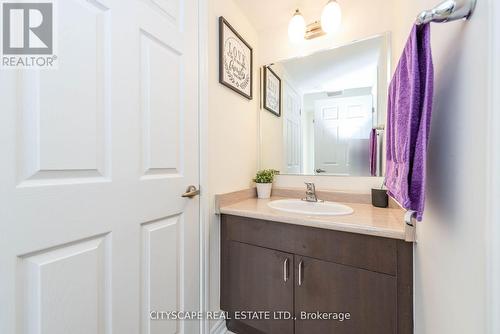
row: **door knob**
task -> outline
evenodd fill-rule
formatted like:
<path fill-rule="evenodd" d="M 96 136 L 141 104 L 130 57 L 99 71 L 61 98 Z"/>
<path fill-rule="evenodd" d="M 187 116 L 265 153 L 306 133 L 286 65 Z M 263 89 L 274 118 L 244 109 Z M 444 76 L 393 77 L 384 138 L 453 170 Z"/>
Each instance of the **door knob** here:
<path fill-rule="evenodd" d="M 182 194 L 182 197 L 187 198 L 192 198 L 200 194 L 200 190 L 195 187 L 197 186 L 191 185 L 187 188 L 186 193 Z"/>
<path fill-rule="evenodd" d="M 316 173 L 325 173 L 326 171 L 326 170 L 319 168 L 317 170 L 316 168 Z"/>

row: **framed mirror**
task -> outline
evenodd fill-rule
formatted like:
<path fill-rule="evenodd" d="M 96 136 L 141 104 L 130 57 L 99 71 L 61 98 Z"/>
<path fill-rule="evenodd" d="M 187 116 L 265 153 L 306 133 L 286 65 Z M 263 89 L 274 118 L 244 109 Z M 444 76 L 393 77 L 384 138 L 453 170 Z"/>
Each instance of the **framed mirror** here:
<path fill-rule="evenodd" d="M 282 174 L 349 176 L 383 176 L 384 144 L 390 64 L 390 34 L 386 33 L 328 50 L 323 50 L 307 56 L 279 61 L 264 66 L 281 80 L 281 115 L 278 117 L 263 107 L 260 111 L 260 167 L 277 169 Z"/>

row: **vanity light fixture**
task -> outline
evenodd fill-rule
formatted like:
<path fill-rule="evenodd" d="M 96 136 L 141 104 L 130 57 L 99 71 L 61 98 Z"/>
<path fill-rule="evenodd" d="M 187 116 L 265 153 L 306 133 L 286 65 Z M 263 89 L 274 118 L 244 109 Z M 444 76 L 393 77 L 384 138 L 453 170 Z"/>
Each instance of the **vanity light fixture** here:
<path fill-rule="evenodd" d="M 340 6 L 336 0 L 330 0 L 327 4 L 323 9 L 321 17 L 321 27 L 324 32 L 328 34 L 337 31 L 340 26 L 342 17 L 341 10 Z"/>
<path fill-rule="evenodd" d="M 289 23 L 288 30 L 288 35 L 291 42 L 296 43 L 300 42 L 304 39 L 306 30 L 306 26 L 304 18 L 300 12 L 297 8 L 292 18 Z"/>
<path fill-rule="evenodd" d="M 330 0 L 323 9 L 320 21 L 316 21 L 306 26 L 304 18 L 297 8 L 289 23 L 288 30 L 289 39 L 293 43 L 298 43 L 306 39 L 311 39 L 335 32 L 340 27 L 342 15 L 340 6 L 336 0 Z"/>

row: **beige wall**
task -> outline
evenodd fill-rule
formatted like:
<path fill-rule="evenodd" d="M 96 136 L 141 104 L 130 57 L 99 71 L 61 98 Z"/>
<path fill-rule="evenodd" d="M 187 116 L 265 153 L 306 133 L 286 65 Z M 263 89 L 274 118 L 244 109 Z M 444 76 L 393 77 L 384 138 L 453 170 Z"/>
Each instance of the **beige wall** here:
<path fill-rule="evenodd" d="M 209 54 L 208 65 L 208 138 L 208 180 L 210 208 L 209 207 L 210 221 L 209 233 L 210 243 L 210 274 L 209 293 L 210 309 L 219 310 L 219 225 L 218 218 L 214 214 L 214 194 L 225 193 L 250 187 L 257 168 L 258 150 L 258 142 L 257 138 L 258 126 L 257 114 L 259 97 L 258 88 L 257 37 L 257 33 L 241 11 L 232 0 L 209 0 L 208 32 L 209 36 L 208 41 Z M 253 100 L 249 100 L 218 83 L 218 16 L 224 16 L 229 22 L 254 49 L 254 71 Z"/>

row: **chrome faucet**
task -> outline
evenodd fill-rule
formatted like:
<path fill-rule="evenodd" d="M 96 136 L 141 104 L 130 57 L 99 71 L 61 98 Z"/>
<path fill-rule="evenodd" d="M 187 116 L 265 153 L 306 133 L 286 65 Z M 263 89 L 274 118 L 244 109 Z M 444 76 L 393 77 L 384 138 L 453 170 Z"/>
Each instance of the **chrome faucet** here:
<path fill-rule="evenodd" d="M 305 182 L 306 188 L 305 198 L 303 198 L 304 201 L 311 202 L 318 202 L 318 199 L 316 195 L 314 183 L 310 182 Z"/>

